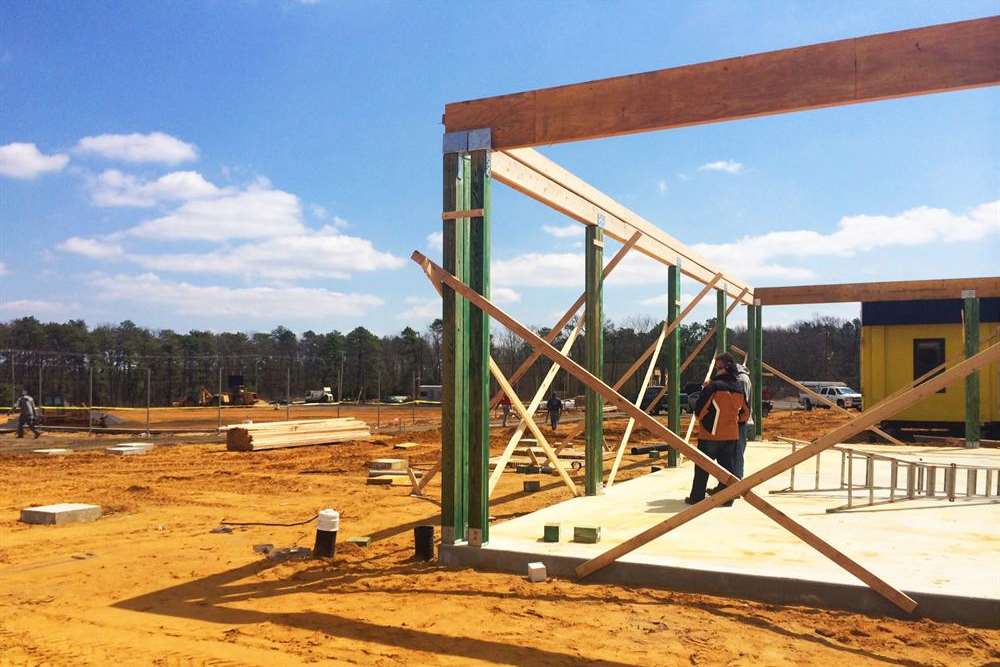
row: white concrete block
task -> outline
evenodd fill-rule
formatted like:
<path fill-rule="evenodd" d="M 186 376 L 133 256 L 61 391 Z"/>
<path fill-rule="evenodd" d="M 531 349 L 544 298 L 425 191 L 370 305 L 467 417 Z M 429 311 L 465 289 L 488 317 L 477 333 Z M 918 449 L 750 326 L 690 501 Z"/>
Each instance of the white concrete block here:
<path fill-rule="evenodd" d="M 104 450 L 108 453 L 115 455 L 133 455 L 144 454 L 148 452 L 152 449 L 152 445 L 134 446 L 129 446 L 121 445 L 119 446 L 109 447 Z"/>
<path fill-rule="evenodd" d="M 52 505 L 25 508 L 21 510 L 20 519 L 24 523 L 35 524 L 62 525 L 62 524 L 90 522 L 102 517 L 102 511 L 100 506 L 80 503 L 61 503 Z"/>
<path fill-rule="evenodd" d="M 34 454 L 53 456 L 70 454 L 72 450 L 64 448 L 43 448 L 41 449 L 32 450 Z"/>
<path fill-rule="evenodd" d="M 527 577 L 530 582 L 544 582 L 547 577 L 547 572 L 544 563 L 539 562 L 528 563 L 528 570 Z"/>

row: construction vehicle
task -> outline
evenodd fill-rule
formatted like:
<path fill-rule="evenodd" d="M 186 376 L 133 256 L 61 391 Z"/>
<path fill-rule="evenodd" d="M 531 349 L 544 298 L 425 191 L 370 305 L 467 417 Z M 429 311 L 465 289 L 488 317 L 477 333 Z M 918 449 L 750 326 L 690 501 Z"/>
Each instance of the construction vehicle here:
<path fill-rule="evenodd" d="M 309 390 L 305 396 L 305 403 L 330 403 L 335 402 L 335 398 L 330 387 L 324 387 L 320 390 Z"/>

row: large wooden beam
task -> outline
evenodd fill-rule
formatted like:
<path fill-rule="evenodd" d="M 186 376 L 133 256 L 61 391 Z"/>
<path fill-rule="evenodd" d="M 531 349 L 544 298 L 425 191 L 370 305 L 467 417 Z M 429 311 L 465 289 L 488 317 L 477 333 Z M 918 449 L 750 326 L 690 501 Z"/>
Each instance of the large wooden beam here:
<path fill-rule="evenodd" d="M 532 150 L 513 152 L 495 151 L 492 156 L 492 175 L 494 179 L 582 223 L 589 225 L 603 224 L 605 235 L 623 243 L 638 231 L 643 235 L 635 245 L 637 250 L 667 266 L 673 265 L 681 257 L 684 274 L 704 284 L 721 271 L 707 260 L 678 240 L 537 152 Z M 736 296 L 744 288 L 748 289 L 744 297 L 747 303 L 752 303 L 752 290 L 741 281 L 724 274 L 724 278 L 729 284 L 730 296 Z"/>
<path fill-rule="evenodd" d="M 993 85 L 1000 83 L 1000 17 L 990 17 L 836 41 L 581 83 L 449 104 L 445 108 L 444 122 L 447 132 L 491 127 L 494 150 L 575 141 L 813 109 Z"/>
<path fill-rule="evenodd" d="M 484 311 L 545 356 L 563 366 L 569 373 L 610 402 L 616 403 L 641 425 L 665 440 L 707 472 L 732 488 L 738 485 L 740 480 L 678 436 L 605 383 L 588 372 L 579 364 L 562 354 L 532 331 L 415 250 L 410 258 L 422 267 L 432 282 L 443 283 L 463 296 L 476 307 Z M 748 503 L 816 549 L 905 611 L 910 612 L 916 607 L 916 602 L 768 503 L 747 488 L 740 490 Z M 724 490 L 692 507 L 694 509 L 725 493 Z"/>
<path fill-rule="evenodd" d="M 974 289 L 978 297 L 1000 297 L 1000 277 L 971 278 L 876 282 L 864 283 L 813 285 L 755 288 L 754 295 L 764 306 L 854 302 L 867 302 L 961 298 L 963 290 Z"/>

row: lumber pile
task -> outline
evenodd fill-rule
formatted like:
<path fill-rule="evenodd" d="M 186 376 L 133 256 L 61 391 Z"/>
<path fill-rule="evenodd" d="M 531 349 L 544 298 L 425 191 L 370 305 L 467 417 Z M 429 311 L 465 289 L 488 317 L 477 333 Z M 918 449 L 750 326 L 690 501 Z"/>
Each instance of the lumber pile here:
<path fill-rule="evenodd" d="M 261 423 L 257 424 L 251 423 L 232 426 L 227 429 L 227 451 L 254 451 L 290 447 L 331 444 L 340 442 L 369 439 L 371 435 L 369 427 L 366 423 L 354 418 L 333 418 L 329 419 L 314 419 Z"/>

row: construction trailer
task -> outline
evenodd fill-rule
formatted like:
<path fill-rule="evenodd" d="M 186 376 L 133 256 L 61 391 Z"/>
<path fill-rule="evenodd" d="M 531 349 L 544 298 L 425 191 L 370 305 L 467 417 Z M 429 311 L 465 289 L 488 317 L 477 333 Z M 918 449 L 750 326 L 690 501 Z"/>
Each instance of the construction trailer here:
<path fill-rule="evenodd" d="M 587 576 L 668 531 L 738 496 L 852 574 L 899 608 L 911 613 L 916 602 L 765 501 L 753 488 L 798 464 L 915 404 L 938 389 L 962 379 L 978 382 L 978 370 L 1000 358 L 1000 344 L 979 349 L 979 341 L 968 338 L 964 358 L 926 382 L 904 389 L 807 446 L 740 480 L 690 445 L 691 427 L 680 436 L 680 374 L 703 347 L 713 341 L 716 352 L 728 351 L 726 318 L 737 306 L 744 306 L 750 343 L 746 352 L 754 387 L 752 406 L 758 438 L 761 432 L 762 324 L 766 290 L 756 290 L 531 147 L 1000 84 L 1000 17 L 989 17 L 576 84 L 448 104 L 444 114 L 443 163 L 442 266 L 415 251 L 412 256 L 443 299 L 441 514 L 443 544 L 480 548 L 489 542 L 489 500 L 498 470 L 490 471 L 489 409 L 500 397 L 490 395 L 490 375 L 511 399 L 521 423 L 517 431 L 530 430 L 549 461 L 576 496 L 579 490 L 532 418 L 551 379 L 561 368 L 587 386 L 582 493 L 594 496 L 610 485 L 633 426 L 642 426 L 728 486 L 723 490 L 576 568 L 578 576 Z M 549 206 L 585 226 L 584 291 L 543 338 L 490 302 L 491 188 L 496 181 Z M 603 379 L 603 281 L 632 249 L 662 264 L 668 296 L 661 335 L 614 385 Z M 508 377 L 490 355 L 490 320 L 496 320 L 531 346 L 535 353 Z M 678 325 L 697 303 L 712 292 L 716 302 L 716 325 L 682 361 Z M 630 419 L 606 482 L 604 475 L 604 402 L 617 405 Z M 661 355 L 666 355 L 664 391 L 671 397 L 666 427 L 639 406 Z M 543 355 L 553 364 L 528 407 L 520 402 L 516 381 Z M 908 299 L 961 297 L 961 290 L 976 289 L 974 281 L 930 281 L 930 298 L 907 282 Z M 645 365 L 645 377 L 636 399 L 621 395 L 620 386 Z M 704 286 L 682 311 L 680 305 L 682 275 Z M 586 359 L 581 365 L 566 354 L 582 332 Z M 559 350 L 552 344 L 574 317 L 577 322 Z M 605 265 L 605 244 L 611 239 L 623 245 Z M 520 435 L 516 432 L 503 453 L 513 450 Z M 846 300 L 877 301 L 871 296 Z"/>
<path fill-rule="evenodd" d="M 861 349 L 861 389 L 866 405 L 872 405 L 943 363 L 951 356 L 963 353 L 966 341 L 965 304 L 961 298 L 866 302 L 861 305 L 862 334 Z M 944 389 L 883 423 L 882 428 L 898 436 L 907 437 L 915 434 L 965 436 L 967 395 L 964 384 Z M 980 371 L 979 395 L 972 398 L 978 405 L 982 438 L 1000 440 L 1000 366 L 993 364 Z M 979 298 L 979 321 L 977 334 L 981 342 L 995 339 L 1000 331 L 1000 297 Z"/>

